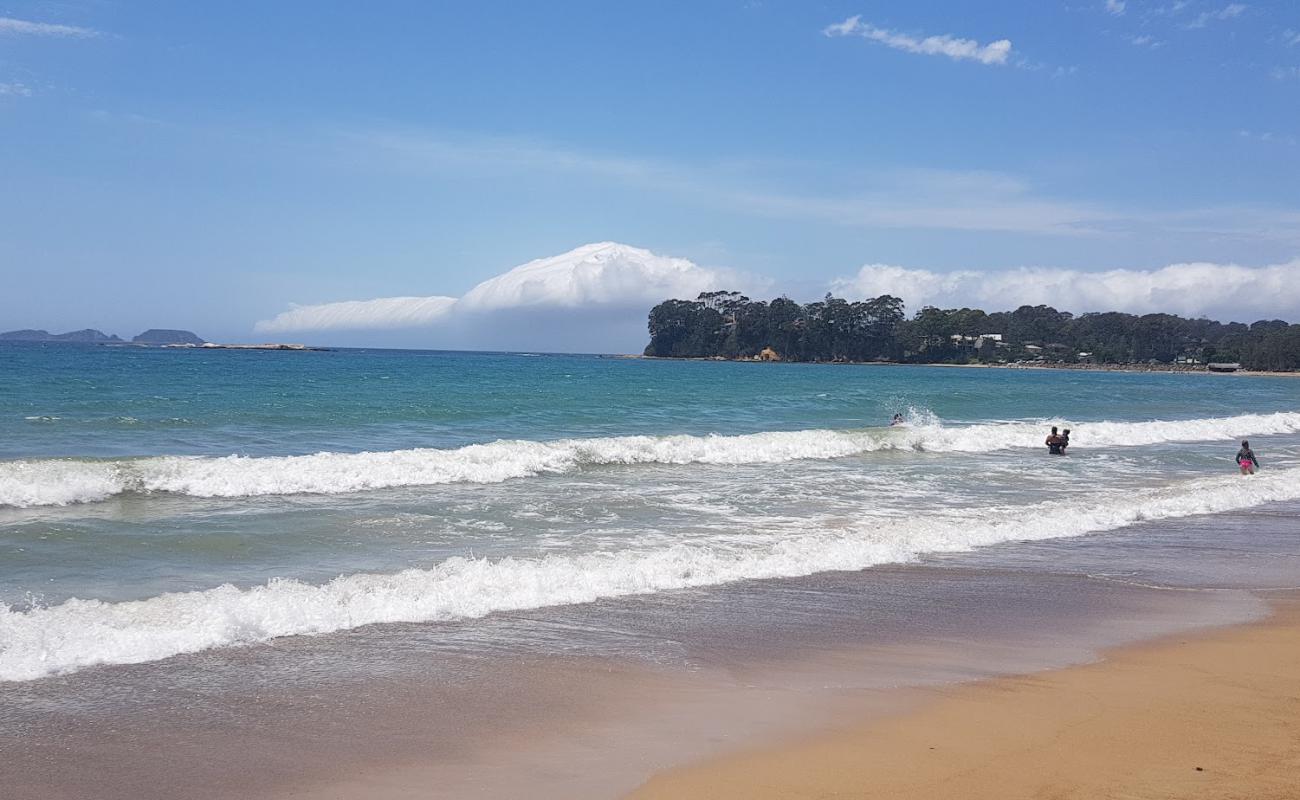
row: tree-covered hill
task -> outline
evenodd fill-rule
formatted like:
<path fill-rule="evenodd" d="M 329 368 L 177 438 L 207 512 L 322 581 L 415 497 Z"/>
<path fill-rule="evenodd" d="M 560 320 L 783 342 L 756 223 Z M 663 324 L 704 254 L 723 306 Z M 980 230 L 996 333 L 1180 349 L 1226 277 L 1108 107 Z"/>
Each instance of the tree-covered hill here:
<path fill-rule="evenodd" d="M 1300 325 L 1266 319 L 1249 324 L 1185 318 L 1168 314 L 1087 313 L 1078 316 L 1043 305 L 1022 307 L 1010 312 L 924 307 L 908 320 L 902 299 L 888 295 L 854 303 L 831 296 L 803 305 L 782 296 L 769 302 L 752 300 L 736 292 L 708 292 L 693 301 L 668 300 L 652 308 L 649 317 L 650 342 L 644 353 L 649 356 L 699 358 L 755 358 L 767 348 L 788 361 L 894 361 L 916 363 L 999 363 L 1019 361 L 1119 364 L 1238 362 L 1246 369 L 1294 371 L 1300 368 Z"/>

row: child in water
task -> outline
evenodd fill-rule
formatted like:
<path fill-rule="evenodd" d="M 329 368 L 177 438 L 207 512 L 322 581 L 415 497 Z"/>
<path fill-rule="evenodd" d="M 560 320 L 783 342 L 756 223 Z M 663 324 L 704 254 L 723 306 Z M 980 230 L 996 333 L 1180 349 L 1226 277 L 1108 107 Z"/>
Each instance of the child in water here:
<path fill-rule="evenodd" d="M 1242 441 L 1241 447 L 1236 456 L 1236 462 L 1240 469 L 1242 475 L 1253 475 L 1255 471 L 1259 467 L 1257 459 L 1249 445 L 1249 441 Z"/>

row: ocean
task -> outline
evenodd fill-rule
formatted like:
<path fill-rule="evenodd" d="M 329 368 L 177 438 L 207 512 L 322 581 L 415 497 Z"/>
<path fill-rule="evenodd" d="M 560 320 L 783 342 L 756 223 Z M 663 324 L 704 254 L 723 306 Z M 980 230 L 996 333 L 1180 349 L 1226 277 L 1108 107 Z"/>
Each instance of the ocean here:
<path fill-rule="evenodd" d="M 436 797 L 612 798 L 682 761 L 889 712 L 917 688 L 1081 662 L 1115 644 L 1260 617 L 1269 591 L 1300 586 L 1300 380 L 1279 377 L 888 366 L 692 362 L 572 355 L 356 350 L 292 352 L 14 344 L 0 346 L 0 784 L 7 799 L 372 797 L 392 780 Z M 1257 476 L 1239 476 L 1232 456 L 1248 436 L 1263 466 Z M 1048 456 L 1043 441 L 1051 424 L 1073 430 L 1067 456 Z"/>
<path fill-rule="evenodd" d="M 1056 541 L 1037 568 L 1057 572 L 1089 559 L 1088 574 L 1134 574 L 1168 566 L 1169 553 L 1143 559 L 1142 523 L 1245 512 L 1300 501 L 1300 382 L 1286 377 L 953 368 L 662 361 L 600 356 L 365 350 L 310 352 L 217 351 L 62 345 L 4 345 L 0 358 L 0 682 L 35 681 L 104 665 L 128 665 L 378 625 L 490 622 L 495 614 L 646 596 L 670 599 L 692 590 L 966 556 L 978 562 L 987 548 L 1020 542 L 1019 568 L 1036 542 Z M 1254 477 L 1239 476 L 1232 461 L 1239 440 L 1248 436 L 1264 468 Z M 1050 424 L 1073 429 L 1068 456 L 1050 458 L 1042 444 Z M 1100 567 L 1088 537 L 1110 533 Z"/>

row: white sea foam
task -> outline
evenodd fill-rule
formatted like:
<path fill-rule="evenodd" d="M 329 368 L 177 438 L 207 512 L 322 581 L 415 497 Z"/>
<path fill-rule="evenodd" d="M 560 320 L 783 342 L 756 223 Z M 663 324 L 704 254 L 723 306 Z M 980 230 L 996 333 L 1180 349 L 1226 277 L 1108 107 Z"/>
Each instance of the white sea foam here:
<path fill-rule="evenodd" d="M 37 506 L 66 505 L 104 500 L 123 491 L 125 486 L 115 463 L 65 460 L 21 460 L 0 463 L 0 507 L 8 505 L 23 508 Z"/>
<path fill-rule="evenodd" d="M 276 457 L 158 457 L 109 461 L 55 460 L 0 462 L 0 505 L 25 507 L 99 501 L 123 492 L 167 492 L 200 497 L 242 497 L 307 493 L 336 494 L 397 487 L 463 483 L 495 483 L 515 478 L 565 473 L 589 466 L 656 464 L 673 465 L 696 464 L 731 465 L 777 463 L 805 459 L 830 459 L 888 450 L 983 453 L 1020 448 L 1042 448 L 1045 423 L 1016 422 L 950 426 L 927 421 L 890 429 L 768 432 L 734 436 L 632 436 L 546 441 L 504 440 L 452 449 L 429 448 L 379 452 L 337 453 Z M 1082 423 L 1074 426 L 1072 437 L 1074 450 L 1104 447 L 1143 446 L 1167 442 L 1222 441 L 1246 436 L 1300 432 L 1300 412 L 1274 413 L 1176 421 Z"/>
<path fill-rule="evenodd" d="M 279 579 L 246 590 L 226 585 L 204 591 L 165 594 L 139 601 L 112 603 L 74 598 L 56 606 L 19 611 L 0 607 L 0 681 L 23 681 L 100 664 L 140 663 L 218 647 L 256 643 L 281 636 L 326 633 L 377 623 L 418 622 L 477 618 L 494 612 L 570 604 L 743 580 L 789 577 L 908 561 L 923 553 L 954 552 L 1008 541 L 1059 538 L 1125 527 L 1136 522 L 1228 511 L 1274 501 L 1300 499 L 1300 469 L 1287 469 L 1250 477 L 1222 476 L 1185 481 L 1161 489 L 1097 494 L 1092 504 L 1062 515 L 1056 503 L 988 509 L 839 526 L 813 522 L 805 533 L 766 540 L 697 542 L 655 548 L 494 560 L 453 558 L 429 569 L 410 569 L 394 574 L 353 574 L 319 585 Z"/>

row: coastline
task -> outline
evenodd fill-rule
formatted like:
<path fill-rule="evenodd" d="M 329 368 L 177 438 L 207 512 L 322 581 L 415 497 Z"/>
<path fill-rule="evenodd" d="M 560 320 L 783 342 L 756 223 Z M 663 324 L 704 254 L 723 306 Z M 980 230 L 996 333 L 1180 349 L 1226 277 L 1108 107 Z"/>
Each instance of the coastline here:
<path fill-rule="evenodd" d="M 1069 574 L 1030 572 L 987 566 L 906 565 L 735 585 L 676 598 L 657 597 L 502 614 L 482 623 L 378 626 L 333 636 L 293 638 L 268 646 L 207 651 L 150 664 L 97 668 L 39 681 L 6 685 L 3 697 L 15 724 L 0 736 L 0 783 L 12 798 L 94 797 L 110 800 L 184 796 L 199 800 L 319 798 L 382 800 L 527 797 L 601 800 L 626 794 L 664 770 L 848 728 L 860 722 L 905 718 L 932 697 L 975 682 L 1090 662 L 1117 645 L 1256 621 L 1267 609 L 1252 591 L 1163 588 Z M 611 619 L 619 619 L 617 640 L 633 640 L 637 653 L 600 646 Z M 554 645 L 517 647 L 524 630 L 556 633 Z M 490 655 L 457 645 L 486 635 Z"/>
<path fill-rule="evenodd" d="M 1290 590 L 1272 595 L 1271 614 L 1263 620 L 1115 648 L 1096 663 L 925 691 L 930 698 L 913 712 L 831 731 L 776 747 L 750 751 L 660 773 L 627 797 L 632 800 L 820 797 L 899 798 L 1086 798 L 1119 797 L 1295 798 L 1300 795 L 1300 742 L 1294 728 L 1300 721 L 1300 591 Z"/>
<path fill-rule="evenodd" d="M 1202 368 L 1191 368 L 1174 365 L 1105 364 L 1031 363 L 998 364 L 978 363 L 963 364 L 943 363 L 915 363 L 891 361 L 761 361 L 750 359 L 671 357 L 624 354 L 616 357 L 625 359 L 657 361 L 708 362 L 753 364 L 790 364 L 826 366 L 915 367 L 958 369 L 978 369 L 1068 371 L 1114 373 L 1162 374 L 1300 378 L 1300 371 L 1278 371 L 1274 372 L 1257 370 L 1213 371 Z"/>

